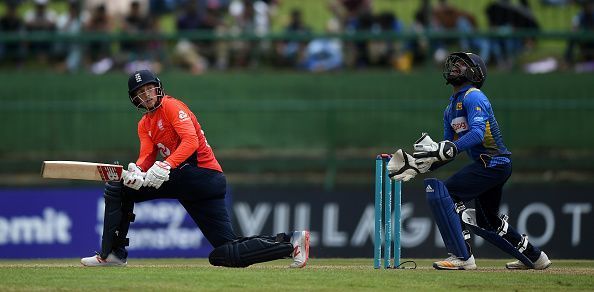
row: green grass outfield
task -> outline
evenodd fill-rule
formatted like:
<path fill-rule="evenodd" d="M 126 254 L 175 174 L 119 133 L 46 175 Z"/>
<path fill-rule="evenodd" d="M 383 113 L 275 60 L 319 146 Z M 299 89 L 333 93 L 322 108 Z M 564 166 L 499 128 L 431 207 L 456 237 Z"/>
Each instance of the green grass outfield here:
<path fill-rule="evenodd" d="M 539 291 L 562 290 L 594 290 L 594 261 L 576 260 L 555 260 L 549 269 L 542 271 L 509 271 L 504 268 L 506 260 L 478 260 L 479 269 L 475 271 L 438 271 L 431 268 L 431 260 L 416 260 L 418 265 L 417 270 L 373 270 L 371 259 L 311 259 L 306 268 L 297 270 L 287 268 L 291 260 L 282 260 L 256 265 L 243 269 L 211 267 L 205 259 L 132 259 L 127 268 L 87 268 L 80 266 L 77 259 L 0 261 L 0 291 L 91 290 L 113 290 L 210 291 L 264 291 L 306 291 L 310 290 L 323 291 L 379 291 L 379 289 L 404 289 L 404 291 L 434 290 Z"/>

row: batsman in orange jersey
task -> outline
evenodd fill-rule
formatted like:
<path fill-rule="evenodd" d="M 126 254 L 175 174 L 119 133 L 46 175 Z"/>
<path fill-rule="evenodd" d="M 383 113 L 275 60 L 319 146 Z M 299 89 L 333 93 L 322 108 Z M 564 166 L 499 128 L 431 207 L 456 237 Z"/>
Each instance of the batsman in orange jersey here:
<path fill-rule="evenodd" d="M 262 236 L 238 237 L 233 230 L 228 212 L 225 205 L 226 179 L 222 169 L 206 139 L 204 132 L 196 117 L 188 107 L 181 101 L 165 94 L 160 79 L 148 70 L 139 70 L 130 76 L 128 82 L 128 95 L 133 105 L 144 114 L 138 124 L 138 134 L 140 142 L 140 153 L 136 163 L 130 163 L 121 181 L 106 183 L 104 195 L 105 201 L 105 212 L 100 254 L 80 259 L 83 266 L 126 266 L 128 253 L 125 248 L 129 242 L 127 235 L 130 223 L 134 221 L 134 203 L 163 198 L 177 199 L 183 206 L 214 248 L 209 257 L 210 263 L 215 266 L 238 267 L 246 267 L 252 264 L 284 258 L 294 258 L 290 267 L 301 268 L 306 265 L 309 253 L 309 231 L 299 231 L 280 233 L 275 236 Z"/>

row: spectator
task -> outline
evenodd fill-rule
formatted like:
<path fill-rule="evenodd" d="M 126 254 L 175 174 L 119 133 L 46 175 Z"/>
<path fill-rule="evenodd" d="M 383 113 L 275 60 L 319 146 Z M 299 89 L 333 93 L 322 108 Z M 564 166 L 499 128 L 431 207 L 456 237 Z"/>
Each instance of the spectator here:
<path fill-rule="evenodd" d="M 519 0 L 519 4 L 517 7 L 517 15 L 514 19 L 514 26 L 516 29 L 527 30 L 539 30 L 540 26 L 537 21 L 531 8 L 528 0 Z M 530 49 L 534 47 L 536 42 L 536 37 L 528 37 L 524 39 L 523 45 L 527 48 Z"/>
<path fill-rule="evenodd" d="M 316 38 L 309 43 L 306 49 L 304 60 L 302 67 L 306 70 L 312 72 L 320 72 L 336 70 L 342 67 L 343 61 L 342 42 L 338 39 L 327 36 L 327 37 Z M 329 34 L 335 34 L 340 32 L 340 24 L 334 18 L 328 21 L 326 28 L 326 32 Z"/>
<path fill-rule="evenodd" d="M 175 0 L 149 0 L 149 14 L 156 17 L 162 16 L 162 15 L 174 12 L 176 6 L 179 1 Z"/>
<path fill-rule="evenodd" d="M 233 21 L 231 28 L 232 33 L 237 36 L 241 34 L 248 35 L 255 34 L 255 10 L 251 0 L 235 0 L 231 3 L 229 11 Z M 241 40 L 230 42 L 230 48 L 232 59 L 231 61 L 233 65 L 243 67 L 248 65 L 250 57 L 253 51 L 253 44 L 248 41 Z"/>
<path fill-rule="evenodd" d="M 54 32 L 56 28 L 56 18 L 57 16 L 55 12 L 47 7 L 48 0 L 34 0 L 34 9 L 29 11 L 25 15 L 25 27 L 28 32 Z M 40 41 L 38 42 L 33 42 L 29 44 L 29 53 L 37 57 L 37 61 L 40 63 L 45 64 L 49 61 L 52 51 L 52 41 Z"/>
<path fill-rule="evenodd" d="M 180 13 L 177 18 L 176 23 L 176 27 L 178 31 L 184 31 L 202 29 L 202 22 L 200 14 L 199 16 L 198 4 L 198 0 L 188 0 L 185 5 L 184 5 L 179 9 Z"/>
<path fill-rule="evenodd" d="M 400 51 L 399 44 L 393 40 L 375 40 L 368 43 L 368 50 L 371 64 L 380 66 L 389 67 L 395 62 Z M 373 33 L 401 33 L 403 29 L 403 23 L 398 19 L 394 13 L 390 12 L 384 12 L 375 17 L 372 29 Z"/>
<path fill-rule="evenodd" d="M 467 12 L 457 8 L 449 4 L 447 0 L 439 0 L 437 6 L 432 10 L 434 19 L 435 17 L 435 22 L 438 28 L 445 30 L 457 30 L 459 23 L 460 19 L 464 19 L 469 22 L 473 27 L 477 26 L 475 17 L 471 14 Z"/>
<path fill-rule="evenodd" d="M 528 2 L 524 1 L 522 6 L 515 6 L 511 4 L 509 0 L 499 0 L 492 3 L 487 7 L 486 12 L 488 19 L 490 28 L 500 33 L 510 33 L 520 29 L 538 29 L 539 26 L 529 8 Z M 525 46 L 525 41 L 521 39 L 508 37 L 504 39 L 495 39 L 491 40 L 491 50 L 499 67 L 505 69 L 510 68 L 513 64 L 515 57 L 522 51 Z M 533 40 L 527 39 L 527 43 L 531 44 Z"/>
<path fill-rule="evenodd" d="M 429 0 L 422 0 L 420 6 L 415 13 L 414 18 L 414 23 L 424 29 L 428 30 L 432 29 L 434 25 L 433 14 L 433 10 L 431 6 L 431 1 Z"/>
<path fill-rule="evenodd" d="M 123 23 L 122 30 L 125 34 L 131 36 L 149 33 L 151 26 L 150 21 L 148 17 L 141 12 L 141 3 L 137 0 L 135 0 L 130 3 L 130 9 L 129 14 L 125 16 Z M 140 61 L 146 59 L 147 48 L 148 42 L 131 40 L 129 41 L 122 41 L 121 48 L 126 57 L 127 63 L 129 62 Z"/>
<path fill-rule="evenodd" d="M 280 56 L 281 65 L 285 65 L 296 66 L 302 59 L 306 45 L 305 41 L 292 40 L 288 41 L 283 41 L 278 43 L 276 47 L 277 55 Z M 311 29 L 304 24 L 301 11 L 297 9 L 293 9 L 290 14 L 290 19 L 289 24 L 285 27 L 284 32 L 293 37 L 307 35 L 311 33 Z"/>
<path fill-rule="evenodd" d="M 360 18 L 363 16 L 367 16 L 372 14 L 372 0 L 335 0 L 330 2 L 329 8 L 336 18 L 340 20 L 342 26 L 348 31 L 354 31 L 360 29 Z"/>
<path fill-rule="evenodd" d="M 111 57 L 110 47 L 111 43 L 105 40 L 95 40 L 89 43 L 89 56 L 91 64 L 91 71 L 96 74 L 102 74 L 108 71 L 113 67 L 114 63 Z M 89 18 L 88 19 L 85 24 L 85 31 L 89 32 L 96 35 L 110 33 L 113 28 L 113 23 L 111 18 L 107 13 L 107 7 L 103 4 L 99 4 L 98 6 L 94 7 Z"/>
<path fill-rule="evenodd" d="M 413 63 L 419 63 L 424 61 L 431 52 L 431 48 L 430 41 L 424 35 L 424 34 L 433 30 L 435 25 L 434 22 L 430 0 L 422 0 L 420 6 L 415 13 L 412 27 L 412 31 L 418 35 L 419 37 L 410 41 L 407 47 L 412 54 Z"/>
<path fill-rule="evenodd" d="M 533 13 L 528 0 L 519 0 L 519 6 L 517 6 L 517 15 L 514 19 L 514 27 L 518 28 L 527 29 L 539 29 L 540 27 Z"/>
<path fill-rule="evenodd" d="M 568 3 L 573 0 L 541 0 L 541 1 L 543 5 L 558 6 L 564 6 L 568 4 Z"/>
<path fill-rule="evenodd" d="M 579 47 L 579 61 L 584 62 L 594 62 L 594 41 L 579 41 L 575 39 L 570 39 L 565 54 L 565 61 L 570 65 L 574 64 L 576 60 L 574 54 L 575 47 Z M 574 32 L 594 32 L 594 1 L 588 0 L 581 3 L 582 9 L 573 19 L 572 27 Z"/>
<path fill-rule="evenodd" d="M 129 73 L 143 69 L 148 69 L 158 73 L 161 71 L 164 62 L 166 62 L 166 47 L 164 42 L 158 39 L 148 40 L 147 44 L 146 61 L 138 63 L 139 66 L 128 66 L 125 71 Z M 149 18 L 149 27 L 148 29 L 150 34 L 154 34 L 156 35 L 160 33 L 159 21 L 155 18 Z"/>
<path fill-rule="evenodd" d="M 267 1 L 259 0 L 234 0 L 229 7 L 229 12 L 232 17 L 233 21 L 231 29 L 232 33 L 236 35 L 238 34 L 263 36 L 270 32 L 270 18 L 272 9 L 277 2 L 272 0 Z M 235 41 L 231 43 L 231 48 L 234 65 L 243 67 L 248 65 L 252 67 L 257 66 L 259 62 L 259 58 L 269 50 L 271 46 L 269 41 Z"/>
<path fill-rule="evenodd" d="M 34 0 L 34 9 L 29 11 L 25 15 L 25 20 L 26 28 L 30 31 L 55 31 L 56 13 L 47 7 L 48 0 Z"/>
<path fill-rule="evenodd" d="M 475 31 L 478 26 L 475 16 L 468 12 L 455 7 L 449 4 L 447 0 L 439 0 L 438 4 L 433 11 L 433 15 L 437 29 L 445 31 L 456 31 L 467 34 Z M 474 39 L 461 38 L 459 41 L 459 46 L 462 51 L 480 51 L 480 55 L 483 60 L 488 63 L 489 50 L 487 41 L 481 38 L 472 38 Z M 452 43 L 445 41 L 447 42 L 439 42 L 438 48 L 435 54 L 435 59 L 437 63 L 442 64 L 448 51 L 444 46 Z"/>
<path fill-rule="evenodd" d="M 370 48 L 369 44 L 372 43 L 368 40 L 358 40 L 353 43 L 348 45 L 348 51 L 352 54 L 350 60 L 354 59 L 354 63 L 355 67 L 366 67 L 372 64 Z M 356 26 L 356 31 L 359 33 L 371 33 L 374 25 L 374 16 L 370 13 L 367 12 L 359 16 Z"/>
<path fill-rule="evenodd" d="M 19 3 L 18 1 L 8 1 L 6 8 L 6 12 L 4 16 L 0 18 L 0 31 L 11 33 L 22 33 L 24 30 L 24 24 L 20 17 L 18 16 L 17 11 Z M 7 60 L 11 63 L 16 63 L 16 65 L 20 65 L 24 58 L 23 44 L 16 42 L 14 43 L 0 44 L 0 60 Z"/>
<path fill-rule="evenodd" d="M 82 23 L 80 11 L 80 4 L 78 0 L 68 0 L 68 11 L 58 16 L 57 23 L 57 28 L 59 33 L 63 35 L 74 36 L 79 35 L 82 30 Z M 80 66 L 82 55 L 82 49 L 80 43 L 59 43 L 58 52 L 60 56 L 65 61 L 60 66 L 59 70 L 65 70 L 69 72 L 74 72 L 78 70 Z"/>
<path fill-rule="evenodd" d="M 370 32 L 373 24 L 372 4 L 372 0 L 334 0 L 329 3 L 329 9 L 336 19 L 338 19 L 341 26 L 347 33 L 360 32 Z M 348 66 L 361 67 L 368 66 L 370 63 L 368 47 L 368 42 L 364 41 L 356 41 L 354 42 L 347 42 L 345 45 L 345 60 Z"/>
<path fill-rule="evenodd" d="M 137 0 L 85 0 L 81 3 L 83 6 L 83 11 L 91 11 L 96 7 L 103 5 L 106 7 L 106 14 L 113 20 L 123 20 L 124 16 L 124 12 L 128 11 L 130 6 L 130 2 Z M 139 0 L 143 3 L 147 3 L 147 0 Z"/>
<path fill-rule="evenodd" d="M 204 73 L 208 67 L 208 60 L 204 57 L 198 42 L 189 40 L 184 38 L 179 40 L 175 48 L 175 55 L 178 63 L 187 68 L 188 68 L 191 73 L 196 75 Z M 176 27 L 178 32 L 190 32 L 205 29 L 208 25 L 212 23 L 213 19 L 200 13 L 199 4 L 198 0 L 189 0 L 182 7 L 176 21 Z M 206 20 L 202 20 L 205 18 L 209 18 Z"/>
<path fill-rule="evenodd" d="M 202 25 L 204 29 L 215 35 L 220 35 L 227 29 L 224 20 L 230 4 L 230 0 L 208 0 L 203 11 L 204 16 Z M 227 68 L 229 61 L 227 41 L 217 40 L 207 40 L 199 43 L 201 50 L 204 52 L 210 63 L 214 64 L 216 68 L 221 69 Z"/>

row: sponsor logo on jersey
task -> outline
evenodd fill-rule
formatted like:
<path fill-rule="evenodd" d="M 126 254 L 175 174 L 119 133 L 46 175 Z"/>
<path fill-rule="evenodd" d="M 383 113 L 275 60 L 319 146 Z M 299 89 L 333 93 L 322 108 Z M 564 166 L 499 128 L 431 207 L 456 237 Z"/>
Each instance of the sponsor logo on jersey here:
<path fill-rule="evenodd" d="M 161 119 L 159 119 L 157 123 L 158 128 L 161 130 L 162 130 L 164 129 L 163 124 L 163 120 Z"/>
<path fill-rule="evenodd" d="M 426 192 L 434 192 L 434 189 L 429 185 L 427 185 L 426 190 Z"/>
<path fill-rule="evenodd" d="M 456 105 L 456 110 L 461 110 L 463 109 L 463 105 L 462 102 L 458 102 Z"/>
<path fill-rule="evenodd" d="M 454 118 L 451 122 L 451 126 L 453 130 L 457 133 L 460 133 L 468 130 L 468 124 L 466 118 L 467 117 L 456 117 L 458 118 Z"/>
<path fill-rule="evenodd" d="M 180 121 L 184 121 L 188 119 L 189 117 L 187 113 L 186 113 L 182 110 L 180 110 L 178 114 L 178 116 L 180 120 Z"/>

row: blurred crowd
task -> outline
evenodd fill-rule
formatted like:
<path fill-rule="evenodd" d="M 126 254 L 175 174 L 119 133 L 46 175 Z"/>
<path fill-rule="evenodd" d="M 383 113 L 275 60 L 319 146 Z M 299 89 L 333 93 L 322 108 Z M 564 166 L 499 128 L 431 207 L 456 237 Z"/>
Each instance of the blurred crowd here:
<path fill-rule="evenodd" d="M 291 5 L 293 0 L 37 0 L 4 0 L 4 13 L 0 17 L 0 31 L 18 35 L 43 32 L 61 37 L 54 41 L 51 37 L 36 41 L 18 39 L 0 41 L 0 67 L 49 67 L 61 72 L 77 72 L 85 69 L 98 75 L 113 70 L 133 71 L 140 68 L 149 68 L 158 72 L 165 68 L 181 68 L 195 74 L 201 74 L 210 70 L 265 66 L 289 68 L 318 72 L 337 70 L 343 68 L 386 67 L 407 71 L 420 64 L 441 63 L 450 51 L 457 50 L 472 51 L 480 55 L 489 65 L 504 69 L 512 69 L 518 56 L 535 48 L 536 40 L 533 36 L 507 38 L 488 35 L 472 35 L 476 31 L 503 33 L 527 30 L 540 30 L 540 25 L 533 13 L 528 0 L 491 0 L 483 12 L 489 27 L 480 27 L 475 13 L 456 6 L 445 0 L 420 0 L 411 24 L 404 24 L 397 14 L 398 8 L 385 12 L 375 12 L 373 0 L 323 0 L 331 16 L 325 23 L 325 32 L 315 32 L 304 20 L 303 11 L 296 9 L 291 10 L 282 29 L 290 38 L 258 38 L 272 33 L 272 23 L 281 5 Z M 591 64 L 594 60 L 594 41 L 577 38 L 569 40 L 561 61 L 565 64 Z M 570 1 L 581 6 L 571 25 L 574 31 L 594 31 L 594 0 Z M 161 21 L 165 16 L 174 16 L 174 30 L 181 36 L 173 40 L 149 36 L 161 35 Z M 417 33 L 416 37 L 400 39 L 372 38 L 339 38 L 340 35 L 356 35 L 408 34 Z M 118 33 L 120 39 L 92 37 L 85 41 L 70 41 L 98 34 Z M 453 32 L 462 33 L 449 38 L 432 38 L 430 33 Z M 59 13 L 52 8 L 54 3 L 64 3 L 69 8 Z M 567 5 L 569 1 L 555 0 L 542 0 L 550 5 Z M 196 32 L 203 32 L 217 37 L 196 38 Z M 30 7 L 23 14 L 22 6 Z"/>

